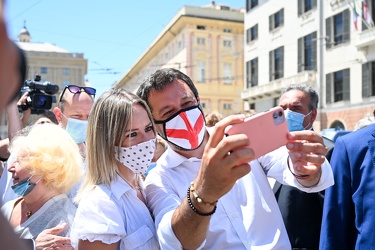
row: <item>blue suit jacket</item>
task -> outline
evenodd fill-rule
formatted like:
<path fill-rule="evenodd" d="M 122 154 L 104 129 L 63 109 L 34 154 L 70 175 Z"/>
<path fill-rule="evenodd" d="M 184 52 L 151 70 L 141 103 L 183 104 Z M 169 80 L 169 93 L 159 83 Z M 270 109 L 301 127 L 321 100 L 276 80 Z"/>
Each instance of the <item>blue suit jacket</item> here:
<path fill-rule="evenodd" d="M 335 183 L 332 187 L 326 189 L 325 195 L 320 242 L 320 249 L 374 249 L 375 245 L 375 125 L 370 125 L 366 127 L 341 137 L 336 141 L 331 160 L 330 161 L 334 175 Z"/>

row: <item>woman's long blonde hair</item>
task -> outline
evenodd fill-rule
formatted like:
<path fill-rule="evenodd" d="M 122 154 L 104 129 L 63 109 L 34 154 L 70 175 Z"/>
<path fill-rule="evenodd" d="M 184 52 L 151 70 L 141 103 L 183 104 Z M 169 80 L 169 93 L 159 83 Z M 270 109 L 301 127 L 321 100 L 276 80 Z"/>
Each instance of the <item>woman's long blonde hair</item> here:
<path fill-rule="evenodd" d="M 92 189 L 97 185 L 103 184 L 108 186 L 115 178 L 117 171 L 117 161 L 115 157 L 115 146 L 120 145 L 125 135 L 125 131 L 132 118 L 132 107 L 137 104 L 142 106 L 146 110 L 149 117 L 154 126 L 153 120 L 149 109 L 145 102 L 135 95 L 123 89 L 114 88 L 102 94 L 94 104 L 89 117 L 86 142 L 87 155 L 86 153 L 87 166 L 86 175 L 83 183 L 75 200 L 77 203 L 82 198 L 83 194 Z"/>

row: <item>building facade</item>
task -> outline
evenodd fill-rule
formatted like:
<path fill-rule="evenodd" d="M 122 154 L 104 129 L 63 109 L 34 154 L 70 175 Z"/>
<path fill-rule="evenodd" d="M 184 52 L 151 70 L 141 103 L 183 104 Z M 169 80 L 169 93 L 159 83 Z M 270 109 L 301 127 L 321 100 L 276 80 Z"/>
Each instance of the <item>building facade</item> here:
<path fill-rule="evenodd" d="M 33 80 L 38 73 L 41 77 L 40 83 L 42 84 L 46 81 L 59 87 L 59 91 L 54 95 L 54 99 L 57 101 L 59 95 L 63 90 L 65 85 L 73 84 L 74 85 L 83 86 L 86 84 L 84 78 L 87 73 L 88 62 L 87 61 L 82 53 L 72 53 L 49 43 L 37 43 L 31 42 L 31 35 L 25 26 L 20 32 L 18 37 L 19 41 L 14 42 L 25 52 L 27 63 L 27 71 L 26 80 Z M 0 127 L 0 134 L 1 138 L 7 138 L 7 123 L 6 112 L 3 112 Z M 32 115 L 29 122 L 31 122 L 37 119 L 37 117 Z M 54 102 L 52 108 L 56 106 Z"/>
<path fill-rule="evenodd" d="M 360 119 L 372 115 L 375 108 L 375 80 L 374 76 L 375 64 L 375 30 L 372 22 L 369 17 L 373 19 L 375 14 L 373 1 L 367 1 L 367 7 L 364 1 L 356 0 L 352 1 L 338 0 L 307 0 L 289 1 L 267 0 L 246 0 L 245 27 L 246 38 L 245 47 L 245 87 L 241 94 L 247 108 L 252 108 L 259 112 L 277 105 L 282 88 L 293 83 L 306 83 L 310 85 L 318 92 L 320 99 L 317 120 L 314 125 L 314 129 L 318 131 L 328 128 L 335 128 L 352 130 Z M 366 20 L 366 6 L 369 13 Z"/>
<path fill-rule="evenodd" d="M 243 80 L 244 60 L 243 56 L 244 32 L 244 10 L 233 9 L 228 6 L 212 4 L 208 6 L 198 7 L 187 6 L 183 7 L 163 30 L 132 68 L 120 79 L 117 85 L 134 93 L 146 77 L 161 68 L 176 68 L 191 77 L 200 94 L 200 100 L 204 113 L 207 114 L 212 111 L 217 111 L 225 116 L 243 111 L 243 103 L 240 95 L 244 85 Z"/>

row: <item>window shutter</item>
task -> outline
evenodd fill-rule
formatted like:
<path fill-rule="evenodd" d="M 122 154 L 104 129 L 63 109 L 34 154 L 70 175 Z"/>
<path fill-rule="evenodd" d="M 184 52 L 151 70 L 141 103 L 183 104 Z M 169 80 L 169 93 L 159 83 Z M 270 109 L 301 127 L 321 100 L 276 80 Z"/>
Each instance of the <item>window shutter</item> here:
<path fill-rule="evenodd" d="M 313 32 L 312 35 L 312 70 L 316 70 L 317 68 L 317 32 Z"/>
<path fill-rule="evenodd" d="M 343 13 L 343 30 L 344 34 L 343 35 L 343 42 L 349 42 L 350 40 L 350 13 L 349 9 L 346 9 Z"/>
<path fill-rule="evenodd" d="M 371 62 L 366 62 L 368 63 L 362 64 L 362 97 L 364 98 L 368 97 L 372 95 L 370 85 L 371 87 L 372 77 L 372 71 Z"/>
<path fill-rule="evenodd" d="M 281 68 L 281 73 L 280 78 L 284 77 L 284 47 L 282 47 L 280 48 L 280 52 Z"/>
<path fill-rule="evenodd" d="M 343 100 L 350 100 L 350 69 L 346 69 L 344 70 L 343 71 Z"/>
<path fill-rule="evenodd" d="M 246 0 L 246 11 L 249 12 L 250 8 L 250 1 L 252 0 Z"/>
<path fill-rule="evenodd" d="M 305 0 L 298 0 L 298 16 L 301 16 L 303 13 L 303 1 Z"/>
<path fill-rule="evenodd" d="M 250 72 L 250 61 L 247 61 L 246 64 L 246 89 L 249 89 L 251 85 L 250 83 L 251 79 Z"/>
<path fill-rule="evenodd" d="M 269 16 L 269 31 L 272 31 L 273 29 L 273 15 Z"/>
<path fill-rule="evenodd" d="M 258 86 L 258 58 L 253 59 L 255 60 L 255 70 L 253 80 L 254 78 L 253 86 Z"/>
<path fill-rule="evenodd" d="M 273 75 L 274 77 L 273 70 L 274 70 L 273 63 L 273 55 L 274 51 L 270 51 L 269 54 L 269 81 L 271 81 L 274 79 Z"/>
<path fill-rule="evenodd" d="M 326 103 L 329 104 L 327 103 L 332 103 L 332 90 L 333 78 L 333 74 L 331 73 L 326 75 Z"/>
<path fill-rule="evenodd" d="M 304 38 L 303 37 L 298 39 L 298 63 L 297 68 L 298 66 L 298 72 L 302 72 L 304 68 L 304 59 L 303 61 L 304 55 L 304 50 L 303 46 L 304 42 Z"/>
<path fill-rule="evenodd" d="M 281 9 L 280 12 L 280 26 L 283 26 L 284 24 L 284 9 Z"/>
<path fill-rule="evenodd" d="M 316 9 L 317 7 L 317 0 L 313 0 L 311 1 L 312 9 Z"/>
<path fill-rule="evenodd" d="M 330 29 L 332 29 L 331 25 L 332 27 L 332 21 L 331 23 L 332 17 L 326 19 L 326 48 L 331 48 L 332 46 L 333 37 L 332 36 L 332 30 Z"/>
<path fill-rule="evenodd" d="M 250 37 L 251 32 L 250 34 L 251 28 L 250 28 L 246 30 L 246 43 L 249 44 L 251 40 Z"/>

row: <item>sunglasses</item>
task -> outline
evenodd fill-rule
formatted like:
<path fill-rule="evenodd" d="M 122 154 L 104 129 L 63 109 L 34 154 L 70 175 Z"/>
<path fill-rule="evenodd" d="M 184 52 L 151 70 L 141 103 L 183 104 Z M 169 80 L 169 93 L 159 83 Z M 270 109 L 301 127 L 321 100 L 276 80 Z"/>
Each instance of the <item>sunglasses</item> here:
<path fill-rule="evenodd" d="M 60 97 L 59 103 L 60 102 L 61 102 L 67 88 L 71 93 L 75 94 L 83 92 L 85 92 L 90 95 L 93 95 L 95 98 L 96 90 L 97 89 L 90 87 L 84 87 L 73 85 L 66 85 Z"/>

